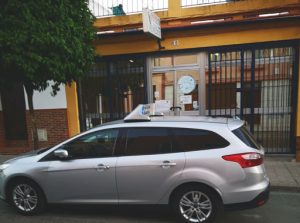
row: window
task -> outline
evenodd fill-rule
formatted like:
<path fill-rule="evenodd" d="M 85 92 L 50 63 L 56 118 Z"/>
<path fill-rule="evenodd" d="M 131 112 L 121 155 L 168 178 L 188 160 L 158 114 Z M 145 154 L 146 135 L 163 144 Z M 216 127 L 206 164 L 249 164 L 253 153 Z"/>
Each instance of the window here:
<path fill-rule="evenodd" d="M 189 65 L 196 64 L 198 63 L 197 58 L 197 54 L 192 54 L 194 55 L 177 55 L 174 57 L 174 61 L 175 65 Z"/>
<path fill-rule="evenodd" d="M 205 130 L 191 129 L 181 129 L 177 128 L 179 129 L 173 129 L 174 141 L 175 141 L 174 148 L 177 152 L 183 151 L 187 152 L 192 151 L 210 149 L 214 149 L 227 147 L 229 144 L 224 138 L 213 132 Z"/>
<path fill-rule="evenodd" d="M 123 155 L 146 155 L 157 154 L 170 153 L 172 150 L 172 145 L 170 137 L 166 128 L 129 128 L 127 131 L 127 136 L 125 154 Z"/>
<path fill-rule="evenodd" d="M 154 67 L 168 67 L 173 66 L 173 60 L 171 56 L 160 56 L 162 57 L 158 57 L 154 58 Z"/>
<path fill-rule="evenodd" d="M 245 126 L 241 126 L 243 127 L 236 129 L 233 131 L 232 132 L 243 142 L 248 146 L 256 149 L 260 149 L 260 145 L 257 143 L 252 135 L 247 129 Z"/>
<path fill-rule="evenodd" d="M 108 130 L 104 130 L 95 132 L 81 137 L 76 139 L 73 141 L 65 145 L 64 148 L 68 151 L 70 159 L 77 159 L 94 158 L 109 157 L 113 155 L 113 152 L 118 134 L 118 130 L 114 129 L 110 129 Z"/>
<path fill-rule="evenodd" d="M 153 73 L 152 78 L 153 97 L 154 101 L 165 100 L 169 100 L 171 104 L 172 107 L 174 103 L 174 72 L 161 72 L 159 73 Z"/>

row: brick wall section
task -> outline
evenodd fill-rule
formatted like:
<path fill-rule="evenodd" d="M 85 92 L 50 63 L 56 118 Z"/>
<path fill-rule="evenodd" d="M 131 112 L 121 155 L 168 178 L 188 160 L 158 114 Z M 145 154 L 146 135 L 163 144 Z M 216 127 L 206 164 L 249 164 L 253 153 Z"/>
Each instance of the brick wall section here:
<path fill-rule="evenodd" d="M 4 124 L 3 113 L 4 112 L 0 111 L 0 147 L 4 147 L 5 145 L 5 133 Z"/>
<path fill-rule="evenodd" d="M 48 146 L 52 146 L 67 139 L 69 136 L 68 131 L 67 110 L 65 109 L 48 109 L 44 110 L 35 110 L 35 115 L 37 123 L 37 128 L 40 129 L 46 129 L 47 133 L 48 141 L 43 142 L 39 142 L 39 148 L 48 147 Z M 30 120 L 29 111 L 26 111 L 26 117 L 28 133 L 28 138 L 29 148 L 33 148 L 31 125 L 30 124 Z"/>

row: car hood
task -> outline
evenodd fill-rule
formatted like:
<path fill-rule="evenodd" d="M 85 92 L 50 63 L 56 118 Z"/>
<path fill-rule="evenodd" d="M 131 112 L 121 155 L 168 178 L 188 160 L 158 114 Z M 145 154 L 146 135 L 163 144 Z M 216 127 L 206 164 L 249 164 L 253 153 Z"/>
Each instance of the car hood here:
<path fill-rule="evenodd" d="M 47 148 L 41 148 L 41 149 L 30 151 L 17 156 L 4 162 L 5 163 L 13 163 L 24 158 L 33 157 L 40 154 L 45 151 L 49 149 Z"/>

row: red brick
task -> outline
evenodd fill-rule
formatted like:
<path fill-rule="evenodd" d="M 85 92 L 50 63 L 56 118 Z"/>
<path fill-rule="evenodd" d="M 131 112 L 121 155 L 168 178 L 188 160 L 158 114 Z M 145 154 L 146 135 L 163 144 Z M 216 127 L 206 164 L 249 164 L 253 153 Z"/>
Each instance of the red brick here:
<path fill-rule="evenodd" d="M 44 142 L 39 142 L 39 148 L 45 147 L 52 146 L 67 139 L 69 137 L 68 132 L 67 114 L 67 110 L 65 109 L 48 109 L 44 110 L 35 110 L 35 115 L 38 129 L 46 129 L 47 131 L 48 141 Z M 32 133 L 31 129 L 29 112 L 27 111 L 26 110 L 26 115 L 28 134 L 28 138 L 29 148 L 33 147 L 32 137 Z"/>
<path fill-rule="evenodd" d="M 46 110 L 35 110 L 35 115 L 37 124 L 37 128 L 42 129 L 46 129 L 47 131 L 48 141 L 43 142 L 39 142 L 39 148 L 47 147 L 52 146 L 67 139 L 69 136 L 68 132 L 67 111 L 66 109 L 48 109 Z M 30 121 L 29 111 L 26 111 L 26 121 L 28 137 L 28 140 L 5 140 L 5 131 L 2 112 L 0 110 L 0 154 L 17 154 L 31 150 L 33 148 L 32 133 Z"/>

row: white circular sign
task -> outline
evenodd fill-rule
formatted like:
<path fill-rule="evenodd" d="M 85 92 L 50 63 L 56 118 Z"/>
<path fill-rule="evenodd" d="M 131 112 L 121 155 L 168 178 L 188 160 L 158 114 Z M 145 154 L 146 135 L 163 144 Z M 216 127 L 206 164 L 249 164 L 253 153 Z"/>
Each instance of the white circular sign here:
<path fill-rule="evenodd" d="M 196 86 L 196 82 L 192 76 L 186 75 L 184 76 L 183 76 L 178 80 L 178 84 L 179 88 L 180 89 L 182 93 L 187 94 L 191 93 L 195 88 Z"/>

